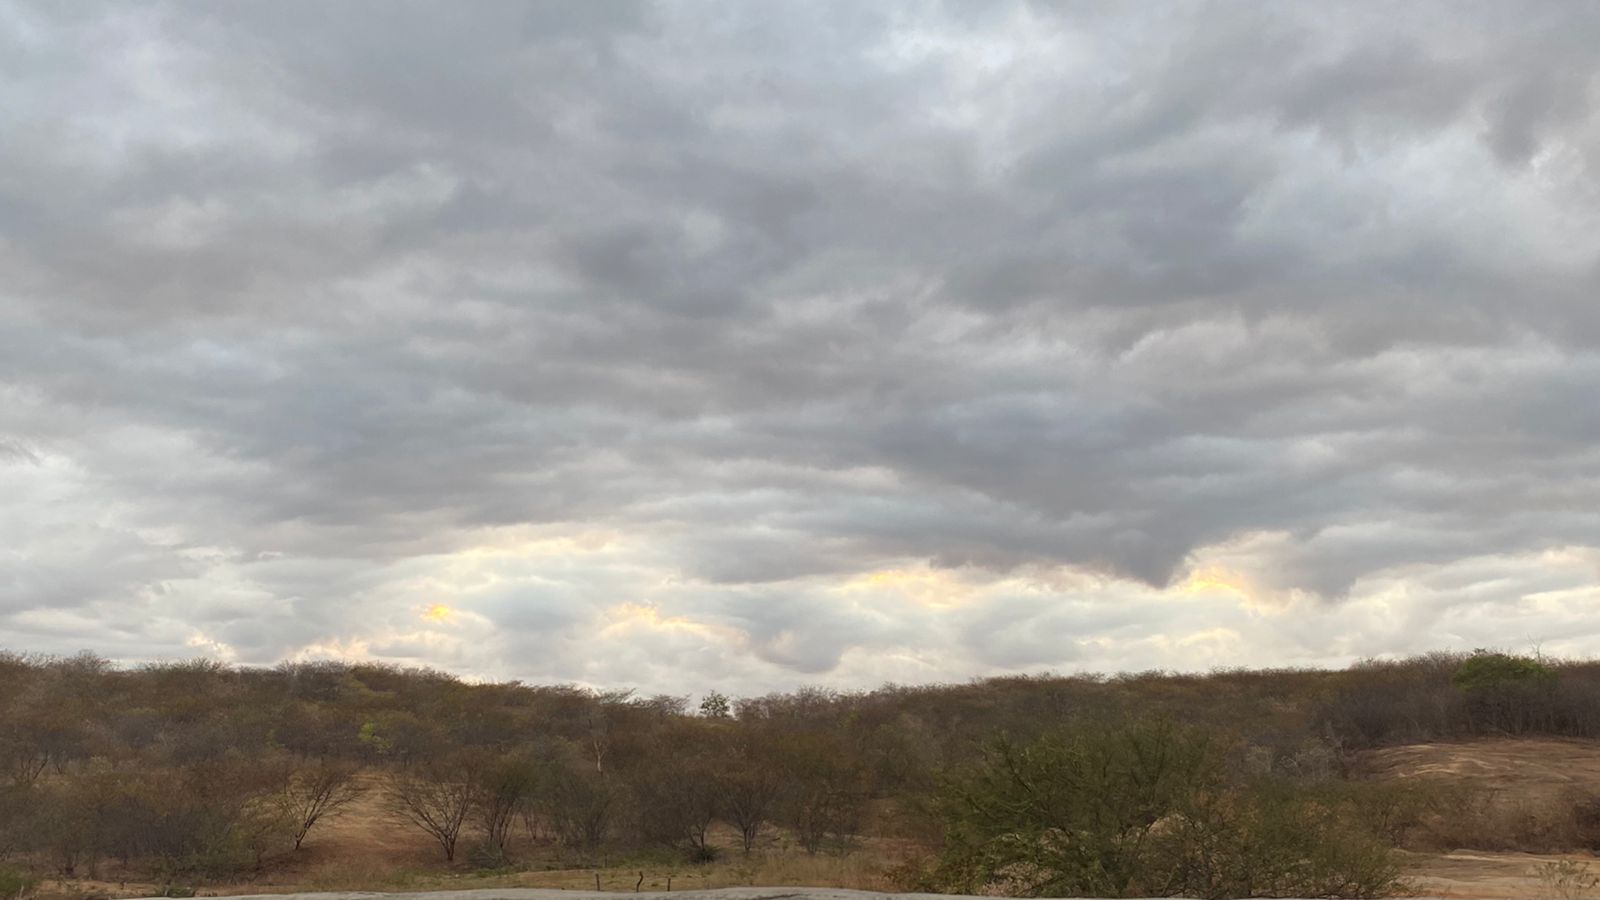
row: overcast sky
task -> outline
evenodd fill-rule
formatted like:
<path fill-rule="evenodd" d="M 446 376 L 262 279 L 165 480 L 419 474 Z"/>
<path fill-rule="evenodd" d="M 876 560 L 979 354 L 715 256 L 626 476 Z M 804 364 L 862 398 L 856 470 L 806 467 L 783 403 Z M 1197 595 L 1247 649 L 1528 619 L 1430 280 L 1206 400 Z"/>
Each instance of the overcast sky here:
<path fill-rule="evenodd" d="M 0 2 L 0 647 L 137 661 L 209 655 L 247 664 L 332 656 L 435 666 L 466 675 L 690 693 L 951 680 L 1001 672 L 1342 664 L 1361 657 L 1482 646 L 1600 654 L 1600 8 L 1590 3 L 681 3 L 40 3 Z"/>

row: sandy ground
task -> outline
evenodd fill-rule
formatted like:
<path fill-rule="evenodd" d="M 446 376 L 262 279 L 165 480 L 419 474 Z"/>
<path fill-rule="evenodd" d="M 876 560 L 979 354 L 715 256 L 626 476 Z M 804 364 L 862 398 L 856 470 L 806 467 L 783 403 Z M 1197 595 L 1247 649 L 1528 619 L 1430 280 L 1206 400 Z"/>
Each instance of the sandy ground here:
<path fill-rule="evenodd" d="M 1547 895 L 1535 872 L 1538 865 L 1567 859 L 1589 864 L 1596 874 L 1600 874 L 1600 861 L 1589 855 L 1543 855 L 1512 853 L 1484 853 L 1469 851 L 1455 851 L 1447 854 L 1410 854 L 1410 881 L 1421 895 L 1446 898 L 1472 898 L 1476 900 L 1540 900 Z"/>

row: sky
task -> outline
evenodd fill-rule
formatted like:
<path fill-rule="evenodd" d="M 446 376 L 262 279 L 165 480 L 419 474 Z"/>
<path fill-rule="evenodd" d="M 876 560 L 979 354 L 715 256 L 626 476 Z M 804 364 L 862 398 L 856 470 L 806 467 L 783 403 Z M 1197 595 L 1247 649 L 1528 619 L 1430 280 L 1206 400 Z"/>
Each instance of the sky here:
<path fill-rule="evenodd" d="M 1584 657 L 1600 653 L 1600 13 L 1593 3 L 534 2 L 0 3 L 0 648 L 48 653 L 95 652 L 122 662 L 207 656 L 248 665 L 330 657 L 435 667 L 467 676 L 686 694 L 956 681 L 1004 673 L 1332 665 L 1436 649 L 1506 648 Z"/>

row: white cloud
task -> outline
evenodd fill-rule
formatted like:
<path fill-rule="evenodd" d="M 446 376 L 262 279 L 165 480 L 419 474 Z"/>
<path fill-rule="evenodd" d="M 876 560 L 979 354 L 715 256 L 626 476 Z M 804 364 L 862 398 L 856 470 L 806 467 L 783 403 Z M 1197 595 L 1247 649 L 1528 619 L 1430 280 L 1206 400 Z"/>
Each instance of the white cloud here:
<path fill-rule="evenodd" d="M 448 17 L 431 8 L 277 3 L 271 13 L 175 3 L 132 9 L 0 2 L 0 261 L 0 646 L 142 659 L 208 652 L 247 663 L 334 654 L 438 665 L 475 675 L 747 694 L 812 681 L 859 686 L 1014 671 L 1344 662 L 1363 655 L 1527 641 L 1579 655 L 1600 651 L 1595 535 L 1600 534 L 1600 308 L 1595 307 L 1597 14 L 1574 6 L 1511 16 L 1502 4 L 1408 6 L 1406 13 L 1179 3 L 1159 8 L 1042 5 L 492 6 Z"/>

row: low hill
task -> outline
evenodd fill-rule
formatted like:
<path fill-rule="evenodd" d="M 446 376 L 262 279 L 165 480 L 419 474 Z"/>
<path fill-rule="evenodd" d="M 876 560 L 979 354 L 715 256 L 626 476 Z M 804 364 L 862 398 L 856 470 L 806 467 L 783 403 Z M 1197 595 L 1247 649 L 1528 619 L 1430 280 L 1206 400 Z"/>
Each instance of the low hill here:
<path fill-rule="evenodd" d="M 1424 805 L 1382 812 L 1382 830 L 1409 853 L 1408 865 L 1448 895 L 1527 888 L 1533 867 L 1600 845 L 1600 664 L 1474 652 L 1366 662 L 1344 670 L 1284 670 L 1013 677 L 857 692 L 810 689 L 759 697 L 709 699 L 697 707 L 684 698 L 560 686 L 468 683 L 439 672 L 337 663 L 299 663 L 258 670 L 205 661 L 120 668 L 90 656 L 59 659 L 0 653 L 0 865 L 47 877 L 63 891 L 126 896 L 168 883 L 212 893 L 344 888 L 541 887 L 638 890 L 784 883 L 886 890 L 911 885 L 945 844 L 945 827 L 932 811 L 942 785 L 988 760 L 1001 737 L 1020 747 L 1053 735 L 1107 734 L 1155 720 L 1204 731 L 1226 752 L 1230 785 L 1267 781 L 1315 793 L 1324 785 L 1422 785 L 1430 789 Z M 324 782 L 339 800 L 310 821 L 298 846 L 290 820 Z M 406 791 L 448 813 L 448 835 L 400 809 Z"/>

